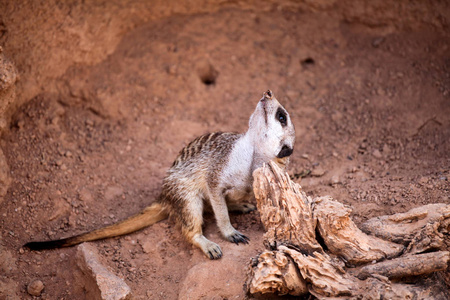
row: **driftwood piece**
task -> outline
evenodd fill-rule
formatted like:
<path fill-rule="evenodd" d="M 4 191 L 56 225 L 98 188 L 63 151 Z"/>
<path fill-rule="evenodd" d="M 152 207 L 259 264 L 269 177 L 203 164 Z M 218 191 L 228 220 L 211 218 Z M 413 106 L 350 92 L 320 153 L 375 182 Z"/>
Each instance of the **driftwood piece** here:
<path fill-rule="evenodd" d="M 257 202 L 258 209 L 261 214 L 261 219 L 266 231 L 264 238 L 269 247 L 274 247 L 278 244 L 296 245 L 304 251 L 311 252 L 322 250 L 322 248 L 316 239 L 315 232 L 315 224 L 312 217 L 311 199 L 304 193 L 299 185 L 292 182 L 287 173 L 281 172 L 272 172 L 271 167 L 264 167 L 255 171 L 258 179 L 254 181 L 254 191 L 256 199 L 265 199 Z M 270 165 L 282 171 L 275 163 Z"/>
<path fill-rule="evenodd" d="M 432 252 L 424 254 L 416 254 L 412 251 L 405 255 L 405 249 L 414 249 L 410 245 L 417 241 L 414 245 L 432 245 L 432 242 L 426 243 L 423 238 L 429 231 L 441 233 L 448 229 L 446 206 L 433 206 L 428 208 L 438 209 L 441 213 L 441 217 L 434 217 L 431 222 L 415 226 L 415 230 L 405 232 L 409 241 L 399 244 L 364 233 L 354 224 L 350 217 L 350 209 L 329 197 L 309 198 L 298 184 L 292 182 L 287 174 L 282 171 L 276 164 L 272 163 L 254 171 L 254 190 L 262 222 L 266 230 L 265 244 L 268 249 L 252 261 L 246 286 L 250 294 L 269 293 L 300 295 L 310 293 L 320 299 L 373 299 L 388 298 L 392 299 L 421 298 L 435 299 L 450 296 L 443 288 L 438 296 L 423 286 L 410 284 L 393 283 L 389 280 L 426 274 L 445 269 L 450 259 L 449 251 Z M 397 218 L 392 216 L 391 220 L 405 219 L 405 215 Z M 430 216 L 437 216 L 436 212 L 426 212 Z M 433 250 L 441 249 L 445 243 L 438 243 L 439 247 Z M 363 265 L 356 268 L 352 265 Z"/>
<path fill-rule="evenodd" d="M 303 278 L 309 283 L 311 283 L 309 291 L 316 295 L 318 294 L 326 296 L 348 296 L 352 295 L 352 290 L 357 286 L 353 283 L 356 279 L 349 276 L 344 271 L 342 262 L 332 259 L 327 253 L 317 251 L 310 255 L 302 253 L 284 246 L 280 246 L 279 250 L 283 251 L 291 257 L 293 258 Z"/>
<path fill-rule="evenodd" d="M 253 263 L 254 267 L 250 269 L 251 271 L 256 270 L 261 270 L 261 272 L 254 273 L 250 275 L 251 281 L 249 285 L 249 291 L 253 294 L 259 293 L 263 294 L 270 293 L 277 293 L 280 295 L 290 294 L 296 296 L 302 295 L 308 293 L 307 283 L 301 276 L 297 268 L 290 257 L 280 251 L 276 252 L 270 251 L 265 251 L 258 256 Z"/>
<path fill-rule="evenodd" d="M 331 197 L 319 197 L 314 199 L 314 215 L 317 222 L 317 227 L 328 249 L 333 253 L 341 257 L 350 264 L 355 265 L 377 261 L 382 259 L 396 257 L 404 250 L 404 246 L 387 241 L 374 237 L 369 236 L 361 231 L 354 223 L 350 217 L 351 209 L 338 202 L 331 199 Z"/>
<path fill-rule="evenodd" d="M 363 267 L 358 274 L 357 277 L 361 279 L 365 279 L 375 274 L 381 275 L 391 279 L 398 279 L 404 277 L 414 276 L 428 274 L 433 272 L 445 270 L 450 259 L 450 252 L 446 251 L 441 251 L 437 252 L 433 252 L 424 254 L 408 255 L 398 258 Z"/>
<path fill-rule="evenodd" d="M 362 224 L 361 228 L 364 232 L 374 235 L 383 239 L 403 244 L 408 246 L 406 253 L 422 253 L 431 250 L 443 250 L 449 246 L 445 244 L 444 235 L 450 233 L 450 205 L 441 203 L 437 203 L 415 208 L 407 212 L 388 216 L 375 217 Z"/>

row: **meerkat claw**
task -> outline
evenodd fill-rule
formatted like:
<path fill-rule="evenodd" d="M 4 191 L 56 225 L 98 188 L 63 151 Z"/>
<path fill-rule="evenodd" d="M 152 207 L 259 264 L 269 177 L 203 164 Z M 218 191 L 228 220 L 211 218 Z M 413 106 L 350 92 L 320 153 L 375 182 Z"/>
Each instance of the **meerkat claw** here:
<path fill-rule="evenodd" d="M 257 209 L 255 205 L 248 203 L 244 203 L 239 207 L 240 208 L 235 210 L 236 212 L 242 214 L 246 214 Z"/>
<path fill-rule="evenodd" d="M 207 256 L 212 260 L 221 258 L 223 254 L 222 253 L 220 246 L 212 242 L 207 240 L 207 242 L 203 247 L 201 246 L 202 249 L 206 256 Z"/>
<path fill-rule="evenodd" d="M 222 256 L 222 252 L 218 253 L 217 252 L 213 254 L 210 250 L 208 253 L 210 259 L 212 260 L 216 259 L 220 259 Z"/>
<path fill-rule="evenodd" d="M 229 241 L 234 243 L 238 245 L 239 243 L 248 244 L 249 244 L 250 239 L 248 237 L 237 231 L 235 231 L 232 235 L 228 237 L 228 239 Z"/>
<path fill-rule="evenodd" d="M 222 251 L 219 249 L 211 249 L 213 250 L 208 251 L 209 258 L 212 260 L 216 259 L 220 259 L 222 256 Z"/>
<path fill-rule="evenodd" d="M 255 205 L 249 203 L 245 203 L 243 206 L 244 210 L 243 208 L 243 213 L 247 213 L 253 211 L 255 211 L 257 209 Z"/>
<path fill-rule="evenodd" d="M 229 206 L 229 210 L 238 214 L 245 214 L 256 210 L 257 208 L 256 206 L 250 203 L 243 203 L 239 204 L 233 204 Z"/>

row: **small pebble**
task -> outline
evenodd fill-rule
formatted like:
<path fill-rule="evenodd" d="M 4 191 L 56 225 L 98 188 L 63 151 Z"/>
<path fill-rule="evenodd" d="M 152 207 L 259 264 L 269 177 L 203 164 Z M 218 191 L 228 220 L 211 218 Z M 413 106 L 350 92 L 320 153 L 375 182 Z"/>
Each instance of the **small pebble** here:
<path fill-rule="evenodd" d="M 372 154 L 374 157 L 380 159 L 378 158 L 382 158 L 382 156 L 381 152 L 377 149 L 375 149 L 372 153 Z"/>
<path fill-rule="evenodd" d="M 311 176 L 318 177 L 320 177 L 324 175 L 326 171 L 323 169 L 319 167 L 314 169 L 311 172 Z"/>
<path fill-rule="evenodd" d="M 379 37 L 372 40 L 372 46 L 375 48 L 377 48 L 384 42 L 385 38 L 383 37 Z"/>
<path fill-rule="evenodd" d="M 421 177 L 419 180 L 419 184 L 424 185 L 428 183 L 428 178 L 426 177 Z"/>
<path fill-rule="evenodd" d="M 27 293 L 33 296 L 40 296 L 43 289 L 44 289 L 44 285 L 42 281 L 38 280 L 33 280 L 27 287 Z"/>
<path fill-rule="evenodd" d="M 336 184 L 340 183 L 340 180 L 338 175 L 335 175 L 331 177 L 331 183 L 332 185 L 336 185 Z"/>
<path fill-rule="evenodd" d="M 167 70 L 168 74 L 172 75 L 176 75 L 177 71 L 177 67 L 176 65 L 172 65 L 168 67 Z"/>

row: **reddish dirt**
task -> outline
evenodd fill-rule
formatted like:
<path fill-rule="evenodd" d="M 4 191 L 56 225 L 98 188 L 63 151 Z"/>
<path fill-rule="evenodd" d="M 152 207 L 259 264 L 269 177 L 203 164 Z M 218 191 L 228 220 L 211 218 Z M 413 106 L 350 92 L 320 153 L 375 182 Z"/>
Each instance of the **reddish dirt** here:
<path fill-rule="evenodd" d="M 84 299 L 86 291 L 74 258 L 75 248 L 36 252 L 20 249 L 25 242 L 65 237 L 103 226 L 127 217 L 153 202 L 160 191 L 162 179 L 180 149 L 196 136 L 213 131 L 245 131 L 249 117 L 264 91 L 270 88 L 290 113 L 296 128 L 296 144 L 289 171 L 310 195 L 330 195 L 353 208 L 353 220 L 360 223 L 374 216 L 397 213 L 428 203 L 450 203 L 450 56 L 449 5 L 444 2 L 421 3 L 402 1 L 392 7 L 389 1 L 347 6 L 332 1 L 313 4 L 282 2 L 278 6 L 266 1 L 264 5 L 236 3 L 175 14 L 160 13 L 160 18 L 141 18 L 125 28 L 111 49 L 100 49 L 87 59 L 75 59 L 57 70 L 47 67 L 48 73 L 27 68 L 27 58 L 15 51 L 16 37 L 3 38 L 5 53 L 17 63 L 22 80 L 18 85 L 18 95 L 23 105 L 15 108 L 10 127 L 2 135 L 0 145 L 9 165 L 12 182 L 0 208 L 0 252 L 0 299 L 28 299 L 26 285 L 39 278 L 46 286 L 40 299 Z M 212 215 L 206 215 L 205 235 L 223 248 L 224 258 L 211 262 L 183 239 L 177 225 L 170 219 L 128 236 L 93 243 L 109 268 L 132 288 L 135 299 L 244 299 L 243 285 L 249 260 L 264 249 L 262 242 L 263 229 L 257 211 L 246 215 L 231 215 L 232 223 L 252 240 L 250 245 L 234 245 L 220 237 Z M 52 56 L 70 59 L 71 48 L 57 43 L 51 44 Z M 90 11 L 88 21 L 114 10 L 106 4 Z M 29 48 L 24 49 L 32 61 L 50 61 L 41 47 L 37 55 Z M 84 11 L 78 8 L 75 28 L 82 28 Z M 450 283 L 448 270 L 437 277 Z M 26 16 L 18 9 L 13 11 L 22 22 Z M 46 28 L 45 35 L 51 36 L 53 28 Z M 55 22 L 66 20 L 62 13 Z M 31 81 L 30 74 L 41 74 Z"/>

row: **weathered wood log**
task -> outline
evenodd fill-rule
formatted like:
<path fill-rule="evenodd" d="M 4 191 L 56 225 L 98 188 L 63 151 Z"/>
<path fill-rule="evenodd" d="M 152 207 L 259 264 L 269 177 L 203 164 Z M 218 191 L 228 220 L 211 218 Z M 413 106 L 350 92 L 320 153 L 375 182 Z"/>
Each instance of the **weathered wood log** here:
<path fill-rule="evenodd" d="M 274 162 L 255 171 L 254 176 L 255 180 L 253 185 L 255 196 L 260 201 L 257 201 L 257 206 L 261 215 L 261 219 L 266 231 L 264 237 L 269 247 L 274 247 L 278 244 L 294 245 L 300 247 L 303 251 L 312 252 L 322 250 L 322 248 L 316 239 L 315 232 L 315 226 L 312 215 L 311 200 L 303 191 L 300 185 L 293 183 L 290 179 L 287 173 L 283 172 Z"/>
<path fill-rule="evenodd" d="M 389 216 L 382 216 L 373 218 L 362 224 L 361 229 L 368 234 L 374 235 L 383 239 L 403 244 L 408 246 L 407 253 L 422 253 L 431 250 L 444 250 L 449 246 L 445 244 L 444 234 L 449 234 L 450 230 L 450 205 L 441 203 L 431 204 L 416 208 L 404 213 L 401 213 Z"/>
<path fill-rule="evenodd" d="M 398 279 L 404 277 L 414 276 L 428 274 L 438 271 L 442 271 L 446 269 L 450 258 L 450 252 L 446 251 L 440 251 L 438 252 L 433 252 L 424 254 L 408 255 L 378 263 L 370 265 L 364 266 L 356 276 L 360 279 L 365 279 L 375 274 L 381 275 L 391 279 Z"/>
<path fill-rule="evenodd" d="M 309 291 L 314 294 L 330 297 L 347 296 L 351 296 L 353 290 L 357 287 L 356 283 L 356 278 L 349 276 L 344 271 L 342 262 L 338 260 L 333 260 L 327 253 L 317 251 L 310 255 L 299 252 L 293 249 L 290 249 L 285 246 L 280 246 L 279 250 L 284 252 L 290 256 L 295 262 L 303 278 L 310 284 Z"/>
<path fill-rule="evenodd" d="M 441 233 L 448 229 L 446 206 L 435 206 L 442 212 L 441 217 L 433 218 L 434 222 L 422 224 L 419 229 L 405 232 L 409 241 L 401 245 L 363 233 L 353 222 L 350 217 L 350 209 L 328 197 L 320 197 L 313 200 L 304 193 L 299 185 L 292 182 L 287 174 L 274 163 L 270 163 L 254 172 L 254 189 L 261 220 L 266 230 L 265 244 L 268 249 L 252 261 L 246 285 L 249 293 L 273 293 L 299 295 L 309 292 L 320 299 L 340 298 L 345 299 L 372 299 L 389 298 L 393 299 L 420 298 L 436 299 L 450 295 L 445 289 L 437 296 L 428 289 L 419 285 L 392 283 L 389 278 L 398 279 L 425 274 L 445 269 L 450 259 L 449 252 L 444 251 L 413 255 L 414 251 L 404 255 L 405 248 L 410 249 L 415 240 L 419 242 L 412 248 L 424 245 L 431 251 L 433 242 L 426 243 L 424 237 L 429 231 Z M 367 264 L 356 269 L 351 266 L 360 264 Z M 436 215 L 433 211 L 426 215 Z M 406 218 L 400 216 L 397 220 Z M 441 242 L 437 247 L 443 247 Z M 404 241 L 398 237 L 397 241 Z M 380 260 L 384 262 L 372 263 Z"/>
<path fill-rule="evenodd" d="M 250 273 L 246 284 L 248 291 L 252 294 L 256 294 L 275 293 L 281 295 L 288 294 L 296 296 L 304 295 L 310 292 L 323 295 L 332 296 L 348 296 L 352 294 L 351 289 L 355 286 L 352 281 L 358 279 L 347 276 L 343 269 L 343 262 L 331 259 L 326 253 L 317 251 L 312 254 L 304 254 L 284 246 L 279 246 L 278 250 L 270 251 L 266 250 L 255 259 L 250 269 Z"/>
<path fill-rule="evenodd" d="M 333 253 L 341 257 L 350 264 L 357 265 L 394 257 L 400 255 L 404 249 L 404 246 L 380 239 L 380 238 L 370 236 L 362 232 L 354 223 L 350 217 L 351 209 L 338 202 L 331 199 L 331 197 L 318 197 L 314 199 L 314 217 L 317 222 L 317 227 L 322 238 L 328 249 Z"/>
<path fill-rule="evenodd" d="M 248 276 L 251 280 L 247 283 L 250 294 L 255 294 L 259 293 L 263 294 L 270 293 L 275 293 L 281 295 L 289 294 L 296 296 L 307 294 L 308 290 L 306 281 L 301 276 L 297 268 L 291 258 L 281 251 L 263 251 L 254 261 L 250 270 L 251 274 Z"/>

